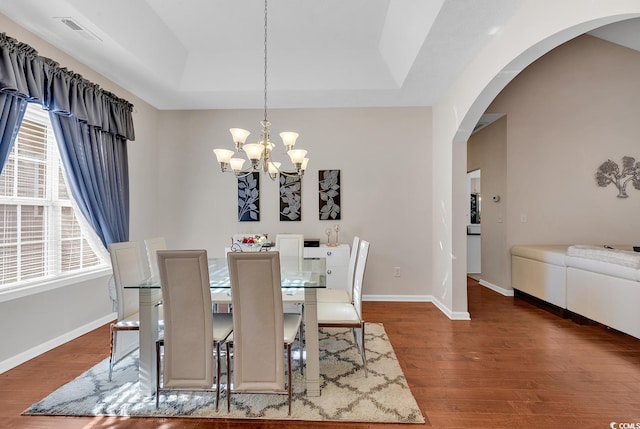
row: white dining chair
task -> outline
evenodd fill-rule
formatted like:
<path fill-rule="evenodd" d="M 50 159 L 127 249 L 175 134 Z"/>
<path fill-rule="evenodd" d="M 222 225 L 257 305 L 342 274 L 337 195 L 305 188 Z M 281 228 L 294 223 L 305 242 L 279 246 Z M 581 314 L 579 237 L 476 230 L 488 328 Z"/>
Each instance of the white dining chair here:
<path fill-rule="evenodd" d="M 280 264 L 281 272 L 289 274 L 294 273 L 299 273 L 303 270 L 304 248 L 304 234 L 277 234 L 275 242 L 275 250 L 279 252 L 280 256 Z M 296 311 L 303 312 L 302 303 L 304 300 L 304 291 L 286 291 L 282 294 L 285 306 L 285 311 L 290 312 Z"/>
<path fill-rule="evenodd" d="M 230 334 L 233 326 L 232 315 L 228 313 L 212 313 L 211 308 L 208 262 L 206 250 L 159 250 L 157 254 L 164 309 L 164 335 L 156 343 L 156 409 L 159 405 L 160 392 L 166 390 L 211 390 L 215 383 L 216 411 L 219 405 L 221 368 L 220 362 L 221 346 Z M 165 349 L 161 367 L 161 348 Z M 160 380 L 160 372 L 162 368 L 162 384 Z M 215 376 L 214 373 L 214 356 L 215 358 Z"/>
<path fill-rule="evenodd" d="M 157 250 L 166 250 L 167 248 L 166 242 L 164 237 L 155 237 L 144 240 L 148 262 L 150 275 L 157 278 L 159 275 L 157 257 Z"/>
<path fill-rule="evenodd" d="M 328 327 L 344 327 L 352 329 L 355 341 L 362 358 L 365 376 L 367 376 L 367 369 L 365 339 L 365 322 L 362 316 L 362 294 L 363 282 L 370 243 L 361 239 L 358 248 L 358 261 L 356 265 L 352 298 L 351 303 L 329 302 L 318 302 L 317 309 L 318 324 L 319 328 Z"/>
<path fill-rule="evenodd" d="M 354 277 L 357 260 L 360 238 L 355 236 L 352 244 L 348 268 L 347 279 L 347 284 L 339 288 L 321 288 L 317 290 L 317 298 L 318 302 L 329 302 L 348 303 L 352 302 L 353 287 L 354 281 Z"/>
<path fill-rule="evenodd" d="M 129 242 L 112 243 L 108 245 L 112 267 L 116 293 L 117 307 L 117 320 L 110 324 L 110 352 L 108 380 L 112 379 L 113 368 L 116 362 L 137 348 L 139 343 L 137 337 L 134 344 L 121 356 L 117 355 L 118 338 L 127 331 L 139 331 L 139 298 L 137 289 L 124 289 L 128 285 L 138 285 L 148 277 L 148 269 L 143 260 L 139 243 L 135 241 L 127 241 Z"/>
<path fill-rule="evenodd" d="M 282 272 L 298 272 L 302 271 L 303 260 L 304 256 L 304 234 L 277 234 L 276 237 L 275 248 L 280 254 L 280 263 Z"/>
<path fill-rule="evenodd" d="M 283 314 L 279 252 L 252 252 L 250 253 L 231 253 L 227 255 L 231 285 L 233 309 L 233 332 L 227 344 L 227 367 L 228 374 L 227 409 L 230 410 L 231 394 L 244 393 L 269 393 L 288 394 L 288 414 L 291 415 L 292 379 L 292 345 L 300 328 L 302 317 L 298 314 Z M 285 348 L 287 352 L 287 381 L 285 389 L 284 354 Z"/>

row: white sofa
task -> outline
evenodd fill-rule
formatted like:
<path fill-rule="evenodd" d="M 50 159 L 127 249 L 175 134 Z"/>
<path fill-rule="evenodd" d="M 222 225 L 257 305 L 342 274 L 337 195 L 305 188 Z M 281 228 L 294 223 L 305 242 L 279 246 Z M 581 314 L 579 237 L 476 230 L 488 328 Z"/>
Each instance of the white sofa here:
<path fill-rule="evenodd" d="M 511 250 L 512 260 L 512 286 L 514 290 L 523 292 L 559 308 L 567 310 L 572 314 L 582 316 L 638 338 L 640 338 L 640 313 L 637 309 L 640 304 L 640 253 L 631 251 L 631 246 L 611 246 L 616 249 L 607 249 L 602 246 L 536 245 L 513 246 Z"/>

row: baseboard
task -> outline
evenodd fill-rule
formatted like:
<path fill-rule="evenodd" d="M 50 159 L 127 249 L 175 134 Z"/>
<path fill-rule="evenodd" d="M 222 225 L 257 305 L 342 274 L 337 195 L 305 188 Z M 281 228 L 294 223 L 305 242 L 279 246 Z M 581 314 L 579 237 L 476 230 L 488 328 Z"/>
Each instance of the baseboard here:
<path fill-rule="evenodd" d="M 116 313 L 111 313 L 106 316 L 84 325 L 32 348 L 10 358 L 0 362 L 0 374 L 13 368 L 50 350 L 102 326 L 116 319 L 117 317 Z"/>
<path fill-rule="evenodd" d="M 452 320 L 470 320 L 470 314 L 467 312 L 453 312 L 431 295 L 363 295 L 363 301 L 394 302 L 431 302 L 448 317 Z"/>
<path fill-rule="evenodd" d="M 479 284 L 505 296 L 514 296 L 514 292 L 513 289 L 505 289 L 484 280 L 479 280 Z"/>
<path fill-rule="evenodd" d="M 452 311 L 437 299 L 433 298 L 432 302 L 433 302 L 436 307 L 446 315 L 449 319 L 454 320 L 471 320 L 470 314 L 468 311 L 462 312 L 456 312 Z"/>
<path fill-rule="evenodd" d="M 432 302 L 433 297 L 430 295 L 363 295 L 363 301 L 373 301 L 404 302 Z"/>

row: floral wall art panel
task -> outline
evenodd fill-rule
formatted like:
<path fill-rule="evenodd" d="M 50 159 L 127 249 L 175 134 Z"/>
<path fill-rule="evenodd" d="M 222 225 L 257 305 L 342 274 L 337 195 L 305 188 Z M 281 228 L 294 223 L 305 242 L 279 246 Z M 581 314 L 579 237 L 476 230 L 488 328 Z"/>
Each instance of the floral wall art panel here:
<path fill-rule="evenodd" d="M 301 179 L 298 175 L 292 176 L 286 176 L 281 173 L 279 178 L 280 188 L 280 221 L 301 221 Z"/>
<path fill-rule="evenodd" d="M 253 172 L 243 177 L 238 177 L 238 220 L 241 222 L 260 221 L 259 180 L 260 176 L 259 172 Z"/>
<path fill-rule="evenodd" d="M 340 170 L 319 170 L 319 220 L 341 220 L 341 207 L 340 198 L 341 194 L 340 181 Z"/>

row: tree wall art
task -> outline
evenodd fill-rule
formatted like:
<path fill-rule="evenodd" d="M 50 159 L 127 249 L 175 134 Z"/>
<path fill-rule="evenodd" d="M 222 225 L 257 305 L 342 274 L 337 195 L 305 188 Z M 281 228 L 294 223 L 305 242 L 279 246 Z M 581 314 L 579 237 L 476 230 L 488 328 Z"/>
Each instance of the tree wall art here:
<path fill-rule="evenodd" d="M 629 198 L 626 191 L 627 185 L 631 182 L 634 188 L 640 190 L 640 162 L 636 162 L 635 157 L 624 156 L 622 159 L 622 168 L 615 162 L 610 159 L 602 163 L 598 168 L 595 177 L 598 186 L 603 187 L 614 184 L 618 191 L 617 198 Z"/>

